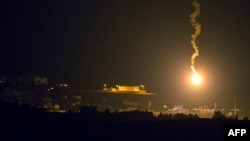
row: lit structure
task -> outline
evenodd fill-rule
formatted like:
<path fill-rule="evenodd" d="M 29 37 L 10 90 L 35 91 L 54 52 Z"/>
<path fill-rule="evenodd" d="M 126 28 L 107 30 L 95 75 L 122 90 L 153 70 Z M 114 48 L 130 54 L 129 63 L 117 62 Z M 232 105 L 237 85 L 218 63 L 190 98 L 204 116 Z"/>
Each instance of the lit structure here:
<path fill-rule="evenodd" d="M 118 91 L 131 91 L 136 92 L 140 91 L 140 86 L 118 86 Z"/>
<path fill-rule="evenodd" d="M 146 92 L 145 87 L 144 85 L 137 85 L 131 86 L 121 85 L 117 85 L 114 87 L 107 88 L 107 84 L 104 84 L 104 86 L 103 91 L 110 92 L 115 92 L 119 93 L 117 92 L 124 93 L 135 93 L 146 94 L 150 94 Z"/>
<path fill-rule="evenodd" d="M 107 108 L 111 111 L 122 111 L 141 110 L 149 110 L 154 108 L 158 106 L 156 101 L 158 101 L 157 99 L 157 95 L 156 93 L 152 93 L 146 92 L 145 87 L 144 85 L 115 85 L 111 87 L 106 84 L 104 84 L 102 90 L 86 91 L 79 92 L 78 95 L 82 97 L 81 102 L 82 105 L 97 106 L 97 109 L 101 111 L 106 110 Z"/>

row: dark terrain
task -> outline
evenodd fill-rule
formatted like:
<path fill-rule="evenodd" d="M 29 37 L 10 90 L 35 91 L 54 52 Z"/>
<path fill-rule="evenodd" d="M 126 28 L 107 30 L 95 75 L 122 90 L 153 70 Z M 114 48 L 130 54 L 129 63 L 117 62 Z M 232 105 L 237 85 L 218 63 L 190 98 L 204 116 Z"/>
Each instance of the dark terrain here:
<path fill-rule="evenodd" d="M 250 124 L 249 120 L 241 120 L 220 118 L 206 119 L 202 119 L 191 115 L 187 116 L 183 115 L 173 116 L 169 118 L 162 116 L 161 118 L 153 116 L 152 113 L 146 111 L 142 112 L 138 111 L 125 112 L 121 113 L 110 113 L 108 110 L 104 112 L 99 112 L 95 111 L 95 107 L 82 107 L 81 112 L 79 113 L 47 113 L 44 109 L 31 107 L 27 105 L 12 104 L 1 102 L 0 110 L 1 116 L 0 120 L 1 126 L 0 125 L 1 133 L 1 140 L 77 140 L 97 140 L 95 141 L 106 140 L 122 141 L 133 140 L 152 140 L 156 141 L 177 140 L 190 140 L 215 141 L 223 140 L 223 126 L 227 124 Z"/>

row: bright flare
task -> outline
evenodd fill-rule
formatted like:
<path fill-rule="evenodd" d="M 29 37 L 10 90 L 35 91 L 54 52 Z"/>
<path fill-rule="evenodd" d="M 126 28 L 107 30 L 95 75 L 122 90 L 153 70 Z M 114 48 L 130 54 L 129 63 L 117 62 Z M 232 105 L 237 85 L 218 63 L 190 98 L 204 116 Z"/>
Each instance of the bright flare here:
<path fill-rule="evenodd" d="M 192 80 L 193 84 L 198 85 L 201 83 L 202 79 L 200 75 L 196 73 L 194 73 L 193 77 L 192 75 Z"/>

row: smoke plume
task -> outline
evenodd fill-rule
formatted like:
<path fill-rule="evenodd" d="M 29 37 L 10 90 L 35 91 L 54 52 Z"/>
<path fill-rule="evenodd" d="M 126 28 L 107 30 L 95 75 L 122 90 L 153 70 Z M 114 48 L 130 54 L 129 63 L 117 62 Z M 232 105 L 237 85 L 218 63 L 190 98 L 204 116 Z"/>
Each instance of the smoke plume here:
<path fill-rule="evenodd" d="M 197 38 L 201 31 L 201 25 L 197 20 L 196 18 L 200 15 L 200 3 L 199 5 L 198 0 L 193 0 L 192 4 L 194 8 L 194 11 L 191 13 L 190 18 L 191 24 L 195 31 L 191 36 L 191 43 L 194 50 L 194 52 L 191 58 L 191 68 L 194 73 L 196 73 L 195 64 L 195 58 L 199 56 L 199 49 L 196 42 L 196 38 Z"/>

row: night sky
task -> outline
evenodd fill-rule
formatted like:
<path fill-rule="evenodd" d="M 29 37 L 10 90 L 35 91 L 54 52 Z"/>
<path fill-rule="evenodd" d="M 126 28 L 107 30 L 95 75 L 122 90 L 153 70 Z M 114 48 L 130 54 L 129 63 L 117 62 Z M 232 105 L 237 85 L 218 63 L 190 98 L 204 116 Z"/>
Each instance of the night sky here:
<path fill-rule="evenodd" d="M 190 77 L 192 73 L 190 67 L 190 59 L 193 51 L 190 41 L 194 30 L 190 22 L 189 16 L 193 11 L 192 0 L 81 0 L 77 1 L 61 0 L 2 0 L 0 4 L 1 29 L 0 36 L 0 73 L 23 75 L 30 74 L 53 75 L 70 83 L 72 87 L 86 89 L 101 89 L 105 82 L 109 87 L 116 84 L 131 85 L 145 84 L 146 90 L 164 95 L 168 99 L 175 99 L 179 102 L 183 99 L 193 99 L 200 93 L 208 98 L 227 98 L 231 100 L 234 95 L 245 101 L 250 98 L 250 5 L 249 0 L 200 0 L 201 14 L 197 19 L 202 27 L 201 33 L 197 40 L 200 52 L 200 56 L 196 58 L 195 65 L 198 71 L 203 77 L 203 84 L 198 88 L 190 84 Z"/>

